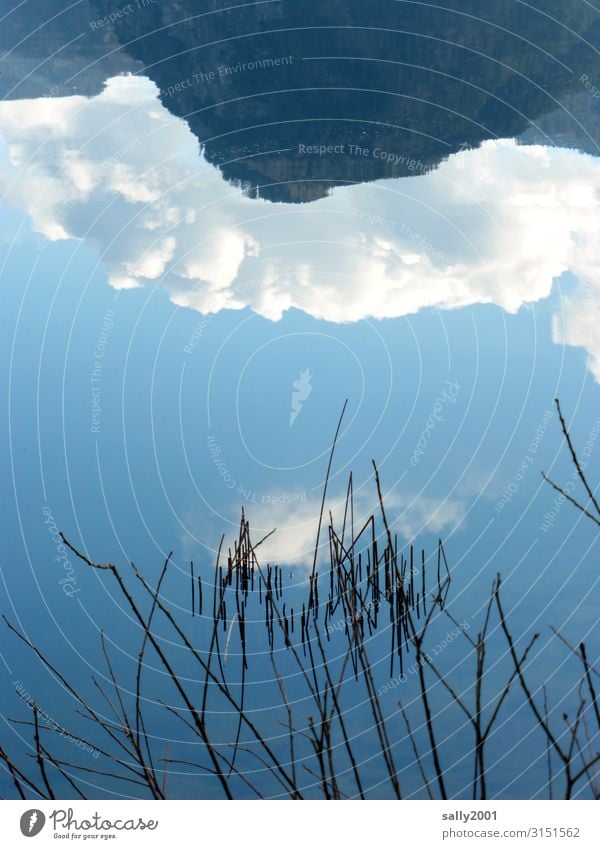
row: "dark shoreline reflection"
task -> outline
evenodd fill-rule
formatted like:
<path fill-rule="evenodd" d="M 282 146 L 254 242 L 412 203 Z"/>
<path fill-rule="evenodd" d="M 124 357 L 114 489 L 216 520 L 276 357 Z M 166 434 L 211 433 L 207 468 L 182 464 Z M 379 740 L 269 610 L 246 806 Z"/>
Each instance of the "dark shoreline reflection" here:
<path fill-rule="evenodd" d="M 370 515 L 381 510 L 371 457 L 381 470 L 387 515 L 371 536 L 370 563 L 381 556 L 382 587 L 396 586 L 395 611 L 414 609 L 414 593 L 440 588 L 439 571 L 413 582 L 412 549 L 449 553 L 457 629 L 442 618 L 431 642 L 433 662 L 452 669 L 455 693 L 470 691 L 460 630 L 478 637 L 487 591 L 498 571 L 506 576 L 506 609 L 518 640 L 540 630 L 534 679 L 547 685 L 552 722 L 564 729 L 563 712 L 576 716 L 580 676 L 563 665 L 569 653 L 547 626 L 598 651 L 593 528 L 538 475 L 543 468 L 569 493 L 576 478 L 551 398 L 564 398 L 578 455 L 586 465 L 600 430 L 600 246 L 597 67 L 596 53 L 551 16 L 597 43 L 597 15 L 584 0 L 467 0 L 441 3 L 270 0 L 227 12 L 201 0 L 145 0 L 110 26 L 97 21 L 129 0 L 85 0 L 44 26 L 65 0 L 27 0 L 0 25 L 0 193 L 3 198 L 4 370 L 8 433 L 4 464 L 14 497 L 4 513 L 7 562 L 3 609 L 85 694 L 99 660 L 98 629 L 105 626 L 123 692 L 135 677 L 139 642 L 129 651 L 130 619 L 121 613 L 108 573 L 77 565 L 55 535 L 59 528 L 90 556 L 158 577 L 168 547 L 177 551 L 161 593 L 171 609 L 188 613 L 191 578 L 194 612 L 208 613 L 218 544 L 249 557 L 248 537 L 238 535 L 241 503 L 255 543 L 276 528 L 260 547 L 261 563 L 287 564 L 273 575 L 299 585 L 287 596 L 294 638 L 302 646 L 301 612 L 321 513 L 337 518 L 324 526 L 321 541 L 362 556 L 349 535 Z M 17 712 L 7 700 L 6 740 L 25 765 L 31 762 L 25 725 L 34 697 L 42 720 L 88 736 L 73 719 L 71 695 L 12 634 L 3 693 L 24 699 Z M 489 797 L 530 798 L 547 790 L 543 742 L 518 711 L 521 689 L 512 687 L 487 761 Z M 249 658 L 247 710 L 273 735 L 282 702 L 262 636 L 263 604 L 240 615 L 231 596 L 220 620 L 227 680 L 235 682 L 247 651 Z M 398 699 L 413 709 L 420 685 L 415 656 L 400 652 L 401 616 L 391 630 L 403 665 L 390 667 L 389 621 L 368 641 L 385 715 L 398 720 Z M 144 688 L 157 761 L 197 758 L 174 713 L 158 713 L 159 699 L 172 705 L 172 681 L 155 668 L 148 648 Z M 374 726 L 351 674 L 343 708 L 372 797 L 385 797 Z M 470 740 L 432 684 L 432 703 L 457 799 L 471 793 Z M 393 730 L 404 795 L 425 795 L 411 748 L 396 721 Z M 212 774 L 197 776 L 195 766 L 168 779 L 170 796 L 216 797 Z M 411 557 L 403 574 L 388 575 L 387 518 Z M 304 728 L 307 700 L 294 663 L 279 666 Z M 336 657 L 342 660 L 347 611 L 338 606 L 324 623 Z M 229 707 L 210 695 L 216 741 L 235 740 Z M 507 652 L 488 651 L 490 678 L 483 697 L 502 692 Z M 211 647 L 210 615 L 181 620 L 199 647 Z M 323 480 L 335 422 L 348 397 L 323 511 Z M 96 767 L 66 736 L 53 735 L 60 756 Z M 110 772 L 93 792 L 111 799 L 122 789 Z M 351 594 L 343 572 L 318 566 L 325 582 L 336 574 L 342 600 Z M 175 667 L 194 690 L 194 673 L 175 647 Z M 426 727 L 417 714 L 420 750 L 427 753 Z M 179 18 L 213 8 L 217 13 L 178 24 Z M 355 510 L 346 507 L 350 469 Z M 481 10 L 496 26 L 467 17 Z M 4 796 L 15 794 L 5 772 Z"/>
<path fill-rule="evenodd" d="M 6 51 L 24 39 L 11 55 L 0 61 L 0 95 L 14 99 L 54 95 L 99 93 L 106 78 L 122 72 L 144 73 L 158 85 L 162 102 L 171 113 L 185 119 L 203 147 L 208 161 L 219 166 L 226 178 L 269 200 L 289 202 L 311 201 L 326 194 L 334 185 L 427 173 L 450 154 L 488 139 L 524 136 L 527 142 L 559 143 L 596 154 L 597 100 L 589 86 L 600 82 L 596 46 L 600 41 L 599 13 L 589 6 L 565 0 L 536 0 L 526 6 L 513 0 L 441 0 L 436 5 L 388 0 L 377 5 L 350 1 L 276 0 L 235 7 L 226 2 L 168 3 L 134 0 L 129 11 L 110 23 L 101 20 L 115 12 L 114 0 L 85 0 L 57 17 L 57 3 L 39 0 L 32 11 L 29 3 L 9 15 L 0 34 L 0 51 Z"/>

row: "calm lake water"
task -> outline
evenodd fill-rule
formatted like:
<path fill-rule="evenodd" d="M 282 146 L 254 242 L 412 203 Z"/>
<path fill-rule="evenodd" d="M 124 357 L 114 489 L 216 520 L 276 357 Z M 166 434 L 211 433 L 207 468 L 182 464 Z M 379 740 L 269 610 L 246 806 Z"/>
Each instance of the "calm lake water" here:
<path fill-rule="evenodd" d="M 58 537 L 59 529 L 94 561 L 136 565 L 155 583 L 167 553 L 174 552 L 163 597 L 204 657 L 210 645 L 216 550 L 235 545 L 242 510 L 257 541 L 276 528 L 259 549 L 263 563 L 279 564 L 287 611 L 297 611 L 291 642 L 304 653 L 298 616 L 307 597 L 332 439 L 347 400 L 331 466 L 317 564 L 327 585 L 329 517 L 341 535 L 351 473 L 356 528 L 375 512 L 377 542 L 387 544 L 372 462 L 377 461 L 387 518 L 400 552 L 424 551 L 434 572 L 441 538 L 452 578 L 445 609 L 432 623 L 433 657 L 466 701 L 474 699 L 470 644 L 482 627 L 492 580 L 502 573 L 504 607 L 521 651 L 538 631 L 528 674 L 540 705 L 545 687 L 552 722 L 577 712 L 581 668 L 552 628 L 599 660 L 597 525 L 542 479 L 542 470 L 581 505 L 595 513 L 564 439 L 554 398 L 558 398 L 592 491 L 600 477 L 600 213 L 600 14 L 591 4 L 569 0 L 441 0 L 437 2 L 270 0 L 249 3 L 86 0 L 31 0 L 19 6 L 0 5 L 0 216 L 4 417 L 1 463 L 5 483 L 0 609 L 91 700 L 103 700 L 89 676 L 111 689 L 99 639 L 103 631 L 126 700 L 133 698 L 141 629 L 110 576 L 79 563 Z M 2 642 L 2 745 L 23 759 L 32 752 L 27 703 L 35 698 L 60 758 L 95 770 L 102 761 L 98 734 L 91 752 L 56 727 L 87 736 L 71 692 L 8 630 Z M 278 752 L 288 752 L 281 691 L 274 675 L 257 578 L 243 615 L 230 605 L 220 631 L 228 662 L 223 672 Z M 222 786 L 206 769 L 207 749 L 161 701 L 175 705 L 177 695 L 154 650 L 146 655 L 144 703 L 154 756 L 171 759 L 169 792 L 180 799 L 222 797 Z M 545 741 L 516 683 L 504 703 L 487 754 L 489 798 L 548 798 L 549 789 Z M 398 703 L 417 712 L 420 685 L 413 655 L 390 662 L 393 625 L 381 619 L 367 643 L 404 797 L 428 797 Z M 343 710 L 369 798 L 393 798 L 368 698 L 344 656 L 346 615 L 321 606 L 320 621 L 335 672 L 346 680 Z M 472 798 L 472 729 L 460 708 L 428 669 L 449 797 Z M 280 634 L 275 655 L 301 730 L 307 731 L 311 704 L 306 682 Z M 485 708 L 490 712 L 513 668 L 497 616 L 492 618 Z M 204 680 L 166 621 L 155 622 L 157 637 L 174 652 L 176 673 L 198 694 Z M 148 796 L 143 788 L 91 771 L 82 782 L 91 798 Z M 220 745 L 234 744 L 239 727 L 230 703 L 211 690 L 209 713 Z M 265 796 L 285 795 L 278 778 L 248 753 L 240 753 L 239 770 L 255 777 Z M 332 729 L 342 794 L 357 795 L 339 727 Z M 426 729 L 414 715 L 413 725 L 427 775 L 435 781 Z M 202 615 L 190 616 L 190 559 L 204 591 Z M 302 783 L 308 798 L 322 794 L 318 778 L 305 769 Z M 307 737 L 300 737 L 299 770 L 314 753 Z M 15 795 L 6 770 L 0 773 L 0 796 Z M 255 797 L 238 776 L 235 795 Z M 72 793 L 63 775 L 56 777 L 63 799 Z"/>

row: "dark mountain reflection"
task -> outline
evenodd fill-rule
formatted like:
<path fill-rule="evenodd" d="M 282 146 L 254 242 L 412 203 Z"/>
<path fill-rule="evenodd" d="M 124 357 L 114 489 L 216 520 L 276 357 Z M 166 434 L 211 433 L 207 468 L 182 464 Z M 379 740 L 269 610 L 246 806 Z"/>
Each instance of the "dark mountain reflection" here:
<path fill-rule="evenodd" d="M 12 98 L 98 92 L 105 78 L 123 71 L 142 72 L 157 83 L 168 111 L 187 120 L 211 162 L 220 166 L 224 176 L 273 201 L 307 201 L 322 196 L 336 184 L 426 173 L 451 153 L 490 138 L 520 137 L 598 152 L 589 126 L 597 126 L 597 100 L 590 89 L 598 65 L 599 13 L 586 4 L 563 0 L 534 0 L 526 5 L 512 0 L 440 0 L 436 5 L 390 0 L 371 5 L 352 0 L 271 0 L 237 7 L 225 2 L 158 2 L 135 0 L 116 9 L 114 0 L 86 0 L 57 16 L 66 1 L 27 3 L 9 15 L 0 34 L 0 51 L 24 41 L 0 62 L 1 95 Z"/>

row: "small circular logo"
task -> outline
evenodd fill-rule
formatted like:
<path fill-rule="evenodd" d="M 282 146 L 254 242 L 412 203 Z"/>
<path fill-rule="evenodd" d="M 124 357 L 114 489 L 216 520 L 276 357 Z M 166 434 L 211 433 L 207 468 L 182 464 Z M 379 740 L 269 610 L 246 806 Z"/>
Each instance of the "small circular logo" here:
<path fill-rule="evenodd" d="M 22 834 L 27 837 L 33 837 L 39 834 L 42 830 L 45 824 L 45 815 L 40 809 L 32 809 L 23 813 L 20 820 L 20 826 Z"/>

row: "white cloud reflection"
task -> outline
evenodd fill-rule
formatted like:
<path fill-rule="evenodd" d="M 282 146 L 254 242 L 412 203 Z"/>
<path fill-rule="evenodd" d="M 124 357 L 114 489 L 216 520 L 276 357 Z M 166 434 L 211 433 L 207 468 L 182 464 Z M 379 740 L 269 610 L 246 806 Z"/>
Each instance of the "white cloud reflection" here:
<path fill-rule="evenodd" d="M 311 565 L 314 554 L 321 504 L 319 499 L 291 503 L 283 497 L 279 502 L 275 496 L 268 504 L 245 504 L 245 515 L 249 520 L 254 542 L 275 530 L 259 547 L 259 557 L 264 562 L 303 566 Z M 438 499 L 403 493 L 395 489 L 385 494 L 386 512 L 392 533 L 398 533 L 404 540 L 412 542 L 425 533 L 439 535 L 454 533 L 463 523 L 468 509 L 465 501 L 450 498 Z M 320 554 L 327 559 L 329 548 L 327 527 L 330 513 L 338 531 L 342 528 L 345 511 L 345 496 L 340 494 L 327 501 L 319 547 Z M 379 519 L 377 503 L 362 489 L 355 499 L 355 529 L 360 528 L 372 513 Z M 238 518 L 237 513 L 231 513 L 232 524 Z"/>
<path fill-rule="evenodd" d="M 0 189 L 4 202 L 30 214 L 34 229 L 50 240 L 81 238 L 97 245 L 113 286 L 120 289 L 159 283 L 175 303 L 205 312 L 247 307 L 275 321 L 291 306 L 332 322 L 401 316 L 432 306 L 445 309 L 491 302 L 510 312 L 549 296 L 554 280 L 568 270 L 579 280 L 579 289 L 564 298 L 553 328 L 554 341 L 586 348 L 594 375 L 600 380 L 600 349 L 595 329 L 600 315 L 600 160 L 576 151 L 517 145 L 511 140 L 484 143 L 479 149 L 454 154 L 433 173 L 423 176 L 336 188 L 329 197 L 299 206 L 247 198 L 204 159 L 185 121 L 173 117 L 159 102 L 155 85 L 145 78 L 120 77 L 109 80 L 103 93 L 94 97 L 0 102 L 0 135 L 8 148 L 8 161 L 0 165 Z"/>

